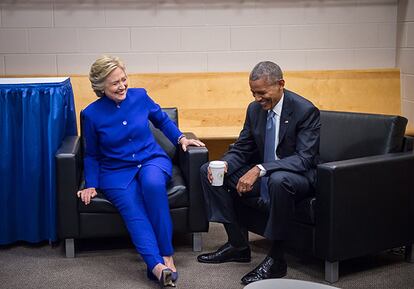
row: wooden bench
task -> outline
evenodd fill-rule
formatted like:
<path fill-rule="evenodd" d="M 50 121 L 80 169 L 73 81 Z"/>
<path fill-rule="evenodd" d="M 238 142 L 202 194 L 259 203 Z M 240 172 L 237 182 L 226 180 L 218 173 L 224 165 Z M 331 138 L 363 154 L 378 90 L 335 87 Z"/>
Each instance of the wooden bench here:
<path fill-rule="evenodd" d="M 209 146 L 210 159 L 217 158 L 226 150 L 228 144 L 236 139 L 243 125 L 247 105 L 253 100 L 248 83 L 248 72 L 232 72 L 230 73 L 177 73 L 135 74 L 129 75 L 130 87 L 142 87 L 146 88 L 150 96 L 163 107 L 178 107 L 180 115 L 180 128 L 184 131 L 192 131 Z M 320 71 L 292 71 L 285 72 L 286 88 L 296 92 L 309 99 L 320 109 L 328 110 L 362 112 L 401 115 L 400 74 L 399 69 L 376 69 L 374 70 L 342 70 Z M 96 98 L 86 76 L 71 76 L 77 110 L 77 113 Z M 408 133 L 414 134 L 414 128 L 410 126 Z"/>

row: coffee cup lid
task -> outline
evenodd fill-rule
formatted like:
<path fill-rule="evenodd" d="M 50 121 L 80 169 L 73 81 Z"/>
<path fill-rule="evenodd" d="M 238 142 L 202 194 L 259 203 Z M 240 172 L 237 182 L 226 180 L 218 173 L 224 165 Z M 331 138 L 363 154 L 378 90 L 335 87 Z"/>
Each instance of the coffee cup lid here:
<path fill-rule="evenodd" d="M 224 168 L 225 166 L 225 162 L 223 161 L 212 161 L 209 163 L 209 167 L 214 168 Z"/>

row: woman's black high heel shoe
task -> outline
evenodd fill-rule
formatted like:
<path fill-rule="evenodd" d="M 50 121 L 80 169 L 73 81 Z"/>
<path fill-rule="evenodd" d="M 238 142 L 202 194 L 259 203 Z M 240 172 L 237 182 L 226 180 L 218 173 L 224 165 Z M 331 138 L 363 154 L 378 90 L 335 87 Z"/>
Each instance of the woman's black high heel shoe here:
<path fill-rule="evenodd" d="M 173 273 L 171 269 L 167 268 L 162 270 L 161 276 L 159 280 L 159 283 L 161 288 L 170 287 L 174 287 L 176 286 L 174 282 L 173 281 L 172 276 L 173 278 Z"/>

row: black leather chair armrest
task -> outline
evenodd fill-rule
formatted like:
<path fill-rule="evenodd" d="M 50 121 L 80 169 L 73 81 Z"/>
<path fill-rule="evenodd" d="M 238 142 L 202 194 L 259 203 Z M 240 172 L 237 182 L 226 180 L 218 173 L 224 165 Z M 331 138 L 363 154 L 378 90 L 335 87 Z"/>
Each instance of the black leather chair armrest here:
<path fill-rule="evenodd" d="M 316 242 L 315 254 L 319 257 L 332 262 L 372 253 L 390 248 L 412 243 L 413 233 L 413 205 L 414 155 L 411 151 L 407 153 L 398 153 L 327 163 L 318 165 L 318 177 L 316 195 L 315 221 L 316 225 Z"/>
<path fill-rule="evenodd" d="M 413 151 L 414 149 L 414 137 L 410 136 L 406 136 L 408 135 L 404 136 L 403 151 L 407 152 L 408 151 Z"/>
<path fill-rule="evenodd" d="M 81 182 L 82 172 L 81 145 L 79 136 L 66 136 L 55 155 L 56 165 L 56 178 L 57 182 L 56 193 L 58 223 L 58 234 L 61 239 L 66 238 L 73 238 L 79 236 L 79 218 L 76 193 L 78 190 Z"/>
<path fill-rule="evenodd" d="M 204 232 L 208 230 L 208 223 L 207 219 L 203 193 L 200 180 L 200 168 L 204 163 L 208 162 L 208 151 L 206 147 L 202 147 L 188 146 L 186 153 L 179 147 L 179 166 L 183 173 L 189 193 L 189 216 L 188 221 L 190 230 L 193 232 Z"/>

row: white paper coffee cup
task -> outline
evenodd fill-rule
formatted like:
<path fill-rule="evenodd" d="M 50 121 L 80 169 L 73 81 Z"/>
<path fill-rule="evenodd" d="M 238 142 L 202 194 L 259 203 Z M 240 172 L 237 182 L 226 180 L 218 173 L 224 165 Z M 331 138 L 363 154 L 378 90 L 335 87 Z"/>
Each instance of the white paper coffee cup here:
<path fill-rule="evenodd" d="M 224 161 L 212 161 L 209 163 L 209 167 L 211 171 L 212 175 L 212 186 L 222 186 L 223 184 L 224 177 L 225 163 Z"/>

